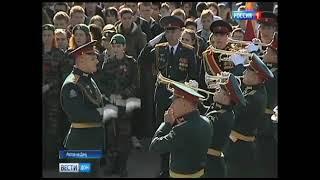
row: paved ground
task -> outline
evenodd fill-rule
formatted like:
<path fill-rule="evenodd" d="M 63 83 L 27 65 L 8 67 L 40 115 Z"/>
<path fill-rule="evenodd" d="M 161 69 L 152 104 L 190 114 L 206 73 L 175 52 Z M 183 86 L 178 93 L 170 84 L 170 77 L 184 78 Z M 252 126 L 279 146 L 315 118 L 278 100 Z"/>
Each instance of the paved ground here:
<path fill-rule="evenodd" d="M 128 164 L 128 170 L 129 178 L 152 178 L 156 176 L 159 171 L 160 157 L 158 154 L 148 151 L 148 147 L 150 142 L 150 139 L 146 140 L 145 139 L 142 143 L 144 146 L 144 148 L 140 150 L 132 150 L 132 151 L 129 157 Z M 62 174 L 58 172 L 56 172 L 52 170 L 53 171 L 47 171 L 43 172 L 43 177 L 71 177 L 71 174 L 66 173 Z M 100 172 L 100 177 L 104 177 L 107 178 L 107 176 L 104 176 L 102 172 Z M 115 175 L 111 176 L 116 178 L 119 177 Z"/>

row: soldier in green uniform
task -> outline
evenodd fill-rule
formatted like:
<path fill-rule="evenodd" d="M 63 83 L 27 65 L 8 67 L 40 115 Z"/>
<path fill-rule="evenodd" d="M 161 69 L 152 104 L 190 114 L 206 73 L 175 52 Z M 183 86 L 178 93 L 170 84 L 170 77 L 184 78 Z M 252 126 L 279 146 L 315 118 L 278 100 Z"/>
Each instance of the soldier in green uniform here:
<path fill-rule="evenodd" d="M 193 47 L 179 41 L 181 34 L 181 29 L 184 25 L 184 22 L 176 16 L 167 16 L 160 19 L 160 24 L 165 30 L 165 35 L 168 42 L 157 44 L 151 51 L 149 55 L 144 58 L 140 58 L 139 64 L 151 64 L 153 76 L 157 76 L 158 72 L 161 72 L 164 76 L 179 82 L 184 82 L 190 79 L 196 79 L 196 68 L 195 51 Z M 170 93 L 163 84 L 157 84 L 155 88 L 155 98 L 154 100 L 156 104 L 156 123 L 155 127 L 158 127 L 163 121 L 163 115 L 165 111 L 170 105 L 170 98 L 169 100 Z M 161 160 L 161 170 L 160 177 L 168 177 L 169 171 L 168 164 L 169 158 L 168 154 L 163 154 Z"/>
<path fill-rule="evenodd" d="M 255 53 L 252 58 L 244 73 L 243 83 L 245 87 L 244 92 L 244 96 L 246 100 L 247 104 L 246 106 L 239 105 L 234 108 L 235 114 L 235 122 L 234 126 L 231 131 L 229 138 L 229 146 L 225 153 L 227 161 L 228 171 L 228 177 L 255 177 L 257 171 L 256 164 L 256 149 L 255 138 L 257 134 L 257 130 L 262 120 L 267 103 L 267 94 L 265 86 L 265 82 L 270 79 L 274 77 L 272 73 L 268 68 Z"/>
<path fill-rule="evenodd" d="M 215 75 L 221 72 L 221 71 L 225 72 L 229 72 L 235 75 L 242 75 L 244 68 L 241 68 L 241 66 L 237 66 L 239 62 L 235 63 L 231 61 L 224 61 L 221 59 L 226 57 L 226 56 L 220 53 L 214 53 L 211 48 L 213 48 L 212 47 L 217 49 L 229 51 L 232 50 L 231 44 L 229 43 L 228 42 L 228 38 L 231 31 L 232 33 L 232 28 L 230 24 L 228 22 L 221 20 L 216 20 L 218 21 L 214 21 L 210 26 L 210 29 L 212 33 L 209 39 L 213 39 L 213 44 L 207 48 L 207 50 L 202 53 L 203 57 L 203 60 L 201 61 L 200 70 L 198 75 L 199 79 L 200 88 L 208 90 L 205 81 L 205 73 L 208 73 L 210 75 Z M 213 71 L 207 66 L 213 63 L 217 65 L 215 70 Z M 208 101 L 204 102 L 204 106 L 205 104 L 207 106 L 213 104 L 212 99 L 211 97 Z M 204 114 L 205 109 L 201 108 L 200 107 L 200 111 Z M 208 59 L 212 59 L 212 63 L 207 63 Z"/>
<path fill-rule="evenodd" d="M 206 171 L 205 173 L 207 178 L 222 178 L 226 177 L 226 166 L 224 157 L 223 152 L 228 142 L 229 135 L 234 124 L 235 115 L 234 114 L 233 107 L 238 104 L 241 104 L 245 106 L 245 100 L 241 90 L 240 85 L 238 81 L 235 76 L 227 72 L 224 81 L 226 82 L 221 82 L 219 90 L 215 94 L 213 98 L 214 101 L 213 110 L 205 115 L 208 117 L 213 128 L 213 134 L 211 144 L 208 150 L 207 155 L 207 160 Z"/>
<path fill-rule="evenodd" d="M 56 168 L 58 161 L 58 151 L 62 144 L 63 139 L 62 134 L 63 132 L 61 128 L 62 122 L 62 112 L 59 101 L 59 91 L 61 87 L 63 80 L 61 76 L 61 65 L 64 59 L 64 54 L 61 50 L 57 48 L 55 43 L 54 34 L 55 29 L 53 25 L 49 24 L 45 24 L 42 28 L 43 53 L 42 55 L 43 77 L 42 93 L 43 97 L 43 142 L 44 168 Z"/>
<path fill-rule="evenodd" d="M 266 107 L 262 123 L 258 130 L 257 143 L 257 154 L 258 160 L 260 167 L 261 172 L 260 177 L 277 177 L 277 143 L 274 137 L 276 130 L 275 123 L 269 120 L 273 114 L 273 109 L 278 105 L 277 98 L 277 90 L 278 92 L 277 85 L 278 68 L 277 64 L 278 64 L 277 48 L 276 44 L 271 44 L 273 45 L 267 47 L 263 60 L 274 76 L 274 78 L 269 80 L 265 84 L 267 92 L 267 107 Z"/>
<path fill-rule="evenodd" d="M 67 115 L 71 124 L 70 129 L 64 141 L 64 148 L 68 150 L 100 150 L 104 151 L 105 147 L 104 142 L 104 129 L 103 122 L 113 117 L 115 113 L 110 111 L 111 108 L 105 107 L 100 91 L 96 84 L 92 78 L 93 73 L 96 72 L 98 63 L 97 54 L 94 49 L 94 45 L 97 41 L 92 41 L 81 46 L 70 52 L 70 55 L 74 57 L 75 61 L 75 64 L 71 73 L 65 80 L 61 89 L 60 99 L 62 108 Z M 88 162 L 92 163 L 92 173 L 88 175 L 96 176 L 99 168 L 99 159 L 72 159 L 71 162 Z"/>
<path fill-rule="evenodd" d="M 102 77 L 99 78 L 99 83 L 101 86 L 101 90 L 111 104 L 116 105 L 118 109 L 118 118 L 113 120 L 111 127 L 108 131 L 108 149 L 107 153 L 109 164 L 105 172 L 108 176 L 115 172 L 121 176 L 119 177 L 128 177 L 127 166 L 127 162 L 130 149 L 131 125 L 133 110 L 138 109 L 140 105 L 137 88 L 139 87 L 139 80 L 136 60 L 131 56 L 125 55 L 126 41 L 124 36 L 120 34 L 115 34 L 110 41 L 114 55 L 114 56 L 104 62 L 102 69 Z"/>
<path fill-rule="evenodd" d="M 212 130 L 210 126 L 209 121 L 206 117 L 200 115 L 198 108 L 199 98 L 203 98 L 203 96 L 189 86 L 193 86 L 177 82 L 173 82 L 173 102 L 164 115 L 164 121 L 155 133 L 155 134 L 150 145 L 150 150 L 161 153 L 170 152 L 169 168 L 170 167 L 169 173 L 171 178 L 198 178 L 203 177 L 206 160 L 206 155 L 211 142 Z"/>

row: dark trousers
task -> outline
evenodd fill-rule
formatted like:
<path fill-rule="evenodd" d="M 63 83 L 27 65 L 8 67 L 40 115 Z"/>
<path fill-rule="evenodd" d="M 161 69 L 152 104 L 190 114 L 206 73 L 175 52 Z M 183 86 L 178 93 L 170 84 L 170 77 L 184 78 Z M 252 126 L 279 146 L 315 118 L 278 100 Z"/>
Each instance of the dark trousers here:
<path fill-rule="evenodd" d="M 59 149 L 62 148 L 62 137 L 60 132 L 59 134 L 59 131 L 61 127 L 61 114 L 62 114 L 59 101 L 57 98 L 57 94 L 50 94 L 44 97 L 43 106 L 43 124 L 42 128 L 43 128 L 42 134 L 43 154 L 43 167 L 46 169 L 56 169 L 58 165 L 58 161 Z"/>
<path fill-rule="evenodd" d="M 221 157 L 211 156 L 213 155 L 207 155 L 207 162 L 205 172 L 205 177 L 208 178 L 222 178 L 226 177 L 226 172 L 227 174 L 225 159 Z"/>
<path fill-rule="evenodd" d="M 107 169 L 113 170 L 114 169 L 118 169 L 122 170 L 127 168 L 127 162 L 129 154 L 131 147 L 130 141 L 131 133 L 131 125 L 130 121 L 132 117 L 132 114 L 126 114 L 125 112 L 125 108 L 119 106 L 119 110 L 118 115 L 120 116 L 116 119 L 111 120 L 110 124 L 108 126 L 108 133 L 107 138 L 108 136 L 108 142 L 106 155 L 107 161 Z"/>
<path fill-rule="evenodd" d="M 277 158 L 278 160 L 277 151 L 277 143 L 274 138 L 273 136 L 258 136 L 257 139 L 257 161 L 260 169 L 259 170 L 259 177 L 268 178 L 276 178 L 278 175 L 277 171 L 278 167 L 277 164 L 278 166 Z"/>
<path fill-rule="evenodd" d="M 227 164 L 227 177 L 236 178 L 248 178 L 257 177 L 257 170 L 256 165 L 257 167 L 256 158 L 256 146 L 255 142 L 247 142 L 239 140 L 238 139 L 235 143 L 229 139 L 229 143 L 227 148 L 226 151 L 225 156 Z"/>
<path fill-rule="evenodd" d="M 170 92 L 163 86 L 158 86 L 160 87 L 156 88 L 155 96 L 156 108 L 156 126 L 155 131 L 160 126 L 163 121 L 164 114 L 167 109 L 169 108 L 171 101 L 169 98 L 170 94 Z M 160 155 L 161 160 L 160 164 L 161 172 L 164 172 L 169 171 L 169 159 L 170 153 L 165 153 Z"/>

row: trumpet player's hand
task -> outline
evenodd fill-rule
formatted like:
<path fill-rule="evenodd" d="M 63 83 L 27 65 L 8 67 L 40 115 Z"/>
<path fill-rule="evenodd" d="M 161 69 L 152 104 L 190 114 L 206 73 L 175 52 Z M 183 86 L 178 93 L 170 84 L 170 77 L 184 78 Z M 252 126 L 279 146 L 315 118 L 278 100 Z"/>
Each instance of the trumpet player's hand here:
<path fill-rule="evenodd" d="M 165 112 L 164 117 L 164 122 L 167 122 L 171 124 L 172 126 L 174 124 L 175 120 L 173 113 L 173 109 L 171 108 L 170 108 Z"/>
<path fill-rule="evenodd" d="M 253 38 L 252 41 L 253 44 L 258 45 L 260 42 L 261 44 L 261 40 L 257 38 Z"/>
<path fill-rule="evenodd" d="M 256 52 L 260 49 L 260 45 L 257 45 L 253 43 L 250 43 L 246 48 L 249 53 Z"/>
<path fill-rule="evenodd" d="M 235 54 L 231 55 L 230 59 L 231 59 L 235 66 L 239 65 L 240 64 L 244 64 L 245 60 L 246 62 L 246 57 L 238 54 Z"/>

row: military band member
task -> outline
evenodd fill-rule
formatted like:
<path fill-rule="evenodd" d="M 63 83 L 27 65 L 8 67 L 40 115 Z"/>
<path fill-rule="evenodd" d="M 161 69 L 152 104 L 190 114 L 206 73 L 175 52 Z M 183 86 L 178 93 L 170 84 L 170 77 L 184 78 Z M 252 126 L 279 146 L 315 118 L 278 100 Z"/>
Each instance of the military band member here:
<path fill-rule="evenodd" d="M 236 106 L 234 110 L 235 112 L 235 123 L 231 131 L 229 138 L 229 146 L 227 149 L 225 154 L 227 158 L 228 173 L 228 177 L 255 177 L 257 169 L 256 170 L 255 138 L 257 134 L 257 129 L 261 123 L 267 103 L 267 94 L 265 86 L 265 82 L 270 79 L 274 77 L 272 73 L 256 54 L 253 54 L 253 57 L 248 65 L 246 65 L 247 69 L 244 73 L 243 84 L 245 85 L 244 94 L 247 104 L 246 106 Z"/>
<path fill-rule="evenodd" d="M 155 134 L 150 145 L 150 150 L 161 153 L 170 152 L 170 169 L 169 173 L 171 178 L 198 178 L 203 177 L 207 151 L 211 141 L 212 131 L 207 118 L 201 116 L 197 109 L 199 98 L 204 98 L 199 93 L 182 83 L 175 82 L 172 84 L 174 89 L 173 94 L 173 102 L 164 115 L 164 121 L 155 133 Z"/>
<path fill-rule="evenodd" d="M 262 11 L 257 18 L 257 21 L 259 25 L 258 28 L 258 38 L 262 43 L 267 44 L 272 43 L 272 45 L 277 46 L 278 41 L 277 36 L 277 15 L 274 14 L 274 13 L 266 11 Z M 259 47 L 258 54 L 258 55 L 262 57 L 265 50 L 266 50 L 267 46 L 261 46 L 263 47 Z"/>
<path fill-rule="evenodd" d="M 142 59 L 138 59 L 142 61 L 138 64 L 151 64 L 153 77 L 156 77 L 159 71 L 165 76 L 176 81 L 184 82 L 190 79 L 196 79 L 196 68 L 195 51 L 193 47 L 179 41 L 184 23 L 182 20 L 175 16 L 167 16 L 160 19 L 160 24 L 165 30 L 165 35 L 168 42 L 157 44 L 151 51 L 149 55 Z M 163 121 L 163 115 L 165 111 L 170 105 L 170 98 L 169 100 L 170 93 L 163 84 L 157 84 L 155 88 L 155 92 L 154 99 L 156 106 L 156 118 L 155 127 L 158 127 Z M 168 167 L 169 156 L 168 155 L 162 155 L 161 166 L 161 170 L 160 177 L 168 177 L 169 168 Z"/>
<path fill-rule="evenodd" d="M 104 130 L 103 121 L 108 119 L 111 113 L 104 110 L 102 96 L 98 87 L 92 78 L 93 73 L 96 72 L 98 62 L 96 53 L 93 47 L 96 41 L 92 41 L 81 46 L 70 52 L 70 55 L 74 57 L 75 61 L 75 64 L 71 73 L 65 80 L 61 89 L 60 99 L 62 108 L 67 115 L 71 125 L 70 129 L 64 141 L 64 148 L 68 150 L 99 150 L 104 151 Z M 92 163 L 92 173 L 88 176 L 96 176 L 99 168 L 99 159 L 71 159 L 70 162 L 84 162 L 84 161 Z"/>
<path fill-rule="evenodd" d="M 61 73 L 61 66 L 64 60 L 64 53 L 60 49 L 56 48 L 54 32 L 55 30 L 54 26 L 50 24 L 46 24 L 42 26 L 42 35 L 43 49 L 42 56 L 43 78 L 42 90 L 43 102 L 43 142 L 44 168 L 49 169 L 55 168 L 58 161 L 58 151 L 60 147 L 61 149 L 63 139 L 62 120 L 62 112 L 59 101 L 59 91 L 61 87 L 63 81 Z"/>
<path fill-rule="evenodd" d="M 269 120 L 273 114 L 273 110 L 278 104 L 277 98 L 278 100 L 277 90 L 278 92 L 277 83 L 278 69 L 277 62 L 278 64 L 277 47 L 274 43 L 273 45 L 267 47 L 263 60 L 274 76 L 274 78 L 269 80 L 265 83 L 267 94 L 267 106 L 264 114 L 262 123 L 258 130 L 257 143 L 257 155 L 261 170 L 261 177 L 277 177 L 277 142 L 275 138 L 276 128 L 275 123 Z"/>
<path fill-rule="evenodd" d="M 126 41 L 124 36 L 120 34 L 115 34 L 110 41 L 114 55 L 114 56 L 104 62 L 102 69 L 102 76 L 99 81 L 103 93 L 107 98 L 110 104 L 116 105 L 118 110 L 117 118 L 113 120 L 112 124 L 108 130 L 108 149 L 107 154 L 109 162 L 110 163 L 105 173 L 108 175 L 114 174 L 118 174 L 122 177 L 128 177 L 127 164 L 128 157 L 130 150 L 131 125 L 132 119 L 132 107 L 129 108 L 130 104 L 134 103 L 139 104 L 139 99 L 137 99 L 138 93 L 137 89 L 139 85 L 138 78 L 138 73 L 136 60 L 131 56 L 125 55 Z"/>
<path fill-rule="evenodd" d="M 234 124 L 235 114 L 234 116 L 233 106 L 238 104 L 245 105 L 245 100 L 241 90 L 240 85 L 238 81 L 233 74 L 227 74 L 226 79 L 224 83 L 220 84 L 220 88 L 218 92 L 216 92 L 213 98 L 214 104 L 213 108 L 214 110 L 206 114 L 210 121 L 211 125 L 213 128 L 213 134 L 210 146 L 207 153 L 206 178 L 222 178 L 226 177 L 226 166 L 224 158 L 223 151 L 225 148 L 228 141 L 229 135 Z"/>

